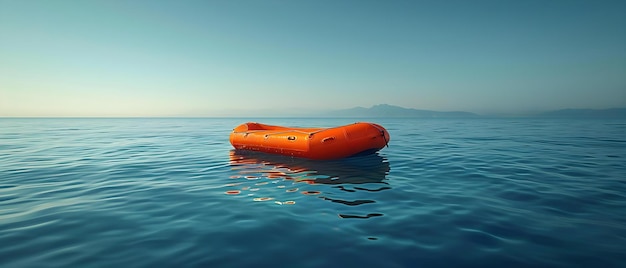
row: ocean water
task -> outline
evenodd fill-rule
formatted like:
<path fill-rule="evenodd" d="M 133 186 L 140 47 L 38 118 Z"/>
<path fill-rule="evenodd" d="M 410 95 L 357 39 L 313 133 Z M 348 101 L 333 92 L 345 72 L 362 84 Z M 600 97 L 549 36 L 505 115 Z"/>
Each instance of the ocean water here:
<path fill-rule="evenodd" d="M 235 118 L 31 119 L 0 119 L 0 267 L 547 267 L 622 267 L 626 266 L 626 120 L 538 119 L 409 119 Z M 296 126 L 333 126 L 367 120 L 385 126 L 392 136 L 389 146 L 375 155 L 336 161 L 314 161 L 233 151 L 227 139 L 232 128 L 247 121 Z"/>

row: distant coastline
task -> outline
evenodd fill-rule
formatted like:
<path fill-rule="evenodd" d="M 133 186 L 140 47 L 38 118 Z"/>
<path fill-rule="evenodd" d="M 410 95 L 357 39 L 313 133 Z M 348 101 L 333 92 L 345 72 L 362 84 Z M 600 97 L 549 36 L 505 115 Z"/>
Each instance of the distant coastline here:
<path fill-rule="evenodd" d="M 438 111 L 414 109 L 385 104 L 378 104 L 380 105 L 375 105 L 369 108 L 359 107 L 330 111 L 324 114 L 324 116 L 337 117 L 372 117 L 376 118 L 387 117 L 416 118 L 455 118 L 476 117 L 480 116 L 473 113 L 461 111 Z"/>
<path fill-rule="evenodd" d="M 344 109 L 328 110 L 322 110 L 310 109 L 306 110 L 264 109 L 213 111 L 167 115 L 119 115 L 115 116 L 109 115 L 94 115 L 82 116 L 60 115 L 40 116 L 42 115 L 16 116 L 6 116 L 0 115 L 0 119 L 17 118 L 137 118 L 204 118 L 208 117 L 223 118 L 321 118 L 327 117 L 330 118 L 455 118 L 460 119 L 483 118 L 553 118 L 608 119 L 626 119 L 626 108 L 592 109 L 563 109 L 531 113 L 505 114 L 479 114 L 463 111 L 439 111 L 408 108 L 394 105 L 384 104 L 378 104 L 368 108 L 362 107 L 356 107 Z"/>
<path fill-rule="evenodd" d="M 626 108 L 596 109 L 564 109 L 533 113 L 508 116 L 488 115 L 481 115 L 469 112 L 461 111 L 438 111 L 414 109 L 385 104 L 379 104 L 369 108 L 359 107 L 331 111 L 326 113 L 322 113 L 322 116 L 337 117 L 372 117 L 377 118 L 386 117 L 409 118 L 469 118 L 492 117 L 526 117 L 549 118 L 626 118 Z"/>

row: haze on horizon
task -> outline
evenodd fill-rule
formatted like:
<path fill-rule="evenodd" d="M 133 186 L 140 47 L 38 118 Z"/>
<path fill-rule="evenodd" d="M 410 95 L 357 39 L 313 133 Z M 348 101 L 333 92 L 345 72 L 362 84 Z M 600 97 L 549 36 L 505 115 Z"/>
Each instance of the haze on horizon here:
<path fill-rule="evenodd" d="M 626 1 L 354 1 L 20 1 L 0 0 L 0 116 L 220 116 L 254 114 L 259 111 L 292 109 L 295 115 L 303 111 L 365 107 L 385 103 L 410 108 L 443 111 L 465 111 L 477 113 L 518 113 L 568 108 L 603 108 L 626 107 Z"/>

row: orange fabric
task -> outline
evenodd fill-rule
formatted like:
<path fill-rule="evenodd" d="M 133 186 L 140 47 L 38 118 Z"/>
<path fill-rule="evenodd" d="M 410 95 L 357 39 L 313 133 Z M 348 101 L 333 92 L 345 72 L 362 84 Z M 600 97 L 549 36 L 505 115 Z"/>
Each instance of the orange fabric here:
<path fill-rule="evenodd" d="M 348 125 L 330 128 L 307 128 L 276 126 L 257 123 L 245 123 L 236 127 L 230 135 L 230 141 L 235 149 L 255 151 L 321 160 L 337 159 L 351 156 L 361 153 L 372 153 L 381 149 L 389 142 L 389 134 L 381 125 L 371 123 L 360 122 Z"/>

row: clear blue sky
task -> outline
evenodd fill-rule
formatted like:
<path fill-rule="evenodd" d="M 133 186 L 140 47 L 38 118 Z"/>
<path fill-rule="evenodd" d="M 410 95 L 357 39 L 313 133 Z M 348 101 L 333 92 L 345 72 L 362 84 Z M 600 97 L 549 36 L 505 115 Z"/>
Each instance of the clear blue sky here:
<path fill-rule="evenodd" d="M 599 108 L 626 107 L 626 1 L 576 1 L 572 0 L 488 1 L 223 1 L 72 1 L 0 0 L 0 116 L 211 116 L 270 109 L 324 110 L 368 106 L 383 103 L 412 108 L 443 111 L 460 110 L 481 113 L 511 113 L 566 108 Z"/>

